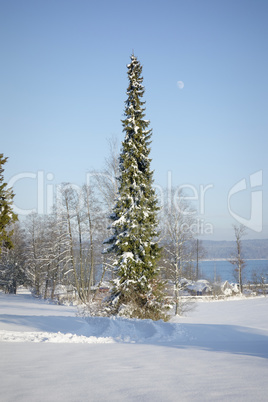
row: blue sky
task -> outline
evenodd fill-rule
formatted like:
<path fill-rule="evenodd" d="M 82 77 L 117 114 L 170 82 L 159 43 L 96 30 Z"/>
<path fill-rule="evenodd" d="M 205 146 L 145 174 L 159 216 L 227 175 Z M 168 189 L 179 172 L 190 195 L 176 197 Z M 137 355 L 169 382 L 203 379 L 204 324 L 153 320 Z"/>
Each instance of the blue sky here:
<path fill-rule="evenodd" d="M 88 1 L 82 0 L 6 1 L 0 2 L 0 31 L 1 53 L 0 78 L 0 113 L 1 151 L 10 158 L 5 169 L 5 181 L 14 181 L 15 203 L 19 209 L 37 208 L 37 181 L 46 198 L 47 191 L 65 180 L 80 185 L 84 182 L 88 171 L 101 169 L 108 154 L 107 139 L 113 137 L 123 140 L 121 121 L 123 115 L 127 84 L 127 65 L 133 50 L 143 66 L 146 107 L 146 118 L 150 119 L 153 130 L 151 158 L 156 186 L 166 187 L 171 176 L 173 186 L 187 185 L 186 193 L 195 197 L 193 204 L 199 211 L 201 223 L 211 225 L 214 233 L 207 233 L 206 238 L 228 240 L 233 238 L 232 224 L 238 223 L 233 214 L 251 222 L 252 208 L 262 214 L 262 231 L 248 230 L 248 238 L 268 238 L 267 136 L 268 128 L 268 1 L 239 0 L 129 1 Z M 228 208 L 228 195 L 234 185 L 244 179 L 248 188 L 233 195 Z M 250 190 L 250 175 L 262 171 L 262 183 Z M 252 190 L 262 192 L 262 203 L 253 203 Z M 202 200 L 202 187 L 210 186 Z M 180 89 L 177 81 L 183 81 L 184 87 Z"/>

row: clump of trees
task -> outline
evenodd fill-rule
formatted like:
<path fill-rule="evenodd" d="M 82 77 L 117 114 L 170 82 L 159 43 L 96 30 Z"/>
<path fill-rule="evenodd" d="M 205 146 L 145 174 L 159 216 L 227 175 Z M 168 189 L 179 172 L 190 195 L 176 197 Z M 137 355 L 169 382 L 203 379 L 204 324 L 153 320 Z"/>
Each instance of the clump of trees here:
<path fill-rule="evenodd" d="M 90 301 L 92 297 L 92 290 L 97 280 L 100 276 L 103 263 L 102 251 L 102 242 L 106 234 L 106 220 L 101 209 L 101 205 L 95 197 L 94 191 L 86 185 L 79 189 L 68 184 L 63 184 L 60 190 L 55 211 L 48 215 L 29 214 L 22 223 L 9 224 L 8 228 L 12 247 L 3 246 L 0 268 L 0 285 L 7 291 L 11 291 L 10 284 L 12 281 L 14 294 L 18 285 L 24 284 L 31 287 L 36 296 L 53 299 L 58 286 L 62 285 L 76 295 L 83 304 Z"/>
<path fill-rule="evenodd" d="M 194 227 L 196 228 L 196 214 L 186 200 L 181 191 L 174 189 L 167 191 L 168 195 L 161 206 L 154 189 L 150 155 L 150 147 L 152 131 L 149 127 L 150 122 L 145 119 L 145 108 L 142 66 L 133 54 L 128 69 L 128 85 L 124 119 L 122 121 L 125 136 L 119 157 L 115 141 L 110 141 L 110 155 L 102 172 L 91 172 L 90 181 L 81 188 L 67 183 L 62 183 L 54 209 L 49 215 L 30 214 L 23 222 L 17 222 L 17 217 L 12 211 L 13 192 L 3 183 L 2 166 L 7 160 L 1 155 L 0 187 L 1 215 L 0 237 L 1 243 L 0 286 L 7 291 L 15 292 L 17 287 L 22 284 L 32 288 L 36 296 L 53 299 L 56 295 L 59 287 L 64 286 L 71 294 L 75 293 L 80 302 L 89 306 L 95 303 L 97 293 L 104 280 L 112 281 L 113 285 L 111 295 L 101 309 L 101 314 L 123 314 L 130 317 L 160 319 L 168 319 L 167 311 L 168 303 L 175 303 L 175 314 L 182 314 L 183 277 L 193 278 L 198 272 L 198 262 Z M 166 287 L 171 285 L 172 295 L 167 300 Z M 110 211 L 109 223 L 106 211 Z"/>

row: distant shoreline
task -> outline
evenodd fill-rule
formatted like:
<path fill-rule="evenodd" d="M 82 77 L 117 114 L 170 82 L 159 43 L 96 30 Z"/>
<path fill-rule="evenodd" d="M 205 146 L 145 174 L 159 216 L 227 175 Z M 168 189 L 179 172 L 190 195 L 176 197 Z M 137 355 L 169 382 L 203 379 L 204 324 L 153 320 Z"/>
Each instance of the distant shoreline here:
<path fill-rule="evenodd" d="M 214 241 L 202 240 L 200 244 L 201 248 L 200 250 L 205 253 L 203 255 L 204 260 L 222 261 L 230 259 L 236 254 L 236 245 L 235 241 Z M 242 240 L 242 255 L 245 260 L 268 260 L 268 239 L 264 239 L 260 240 Z"/>

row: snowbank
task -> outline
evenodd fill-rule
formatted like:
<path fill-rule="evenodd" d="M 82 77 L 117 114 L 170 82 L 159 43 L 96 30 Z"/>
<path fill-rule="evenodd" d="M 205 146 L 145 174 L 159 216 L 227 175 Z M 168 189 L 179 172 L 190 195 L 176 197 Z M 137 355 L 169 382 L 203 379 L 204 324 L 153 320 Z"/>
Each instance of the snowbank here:
<path fill-rule="evenodd" d="M 165 323 L 161 320 L 157 322 L 150 320 L 144 320 L 109 317 L 88 317 L 84 319 L 76 316 L 78 310 L 74 307 L 58 306 L 51 303 L 33 298 L 30 293 L 14 295 L 5 295 L 0 292 L 0 313 L 2 318 L 0 328 L 0 342 L 41 342 L 64 343 L 113 343 L 113 342 L 136 343 L 175 342 L 184 335 L 181 325 L 177 323 Z"/>

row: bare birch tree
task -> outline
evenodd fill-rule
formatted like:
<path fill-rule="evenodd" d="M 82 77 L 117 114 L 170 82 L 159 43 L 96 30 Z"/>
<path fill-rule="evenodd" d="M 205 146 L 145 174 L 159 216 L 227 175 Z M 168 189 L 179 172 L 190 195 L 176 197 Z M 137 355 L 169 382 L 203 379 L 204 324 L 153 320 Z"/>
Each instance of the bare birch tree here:
<path fill-rule="evenodd" d="M 189 247 L 189 243 L 193 238 L 195 234 L 194 230 L 195 218 L 195 212 L 185 198 L 182 192 L 175 189 L 173 189 L 166 192 L 166 195 L 161 217 L 162 225 L 161 230 L 164 237 L 163 241 L 167 273 L 167 277 L 172 280 L 174 287 L 175 316 L 182 314 L 184 308 L 181 297 L 181 293 L 183 289 L 182 276 L 187 266 L 192 261 L 193 256 Z"/>
<path fill-rule="evenodd" d="M 43 280 L 43 262 L 45 242 L 45 234 L 44 227 L 42 224 L 42 218 L 36 213 L 28 215 L 25 223 L 25 227 L 27 239 L 26 256 L 26 274 L 29 281 L 34 289 L 37 296 L 41 296 L 41 288 Z"/>
<path fill-rule="evenodd" d="M 70 260 L 68 245 L 68 235 L 66 226 L 63 217 L 55 212 L 54 212 L 48 216 L 44 217 L 44 221 L 46 236 L 46 241 L 43 259 L 45 288 L 44 291 L 44 298 L 50 297 L 52 299 L 54 298 L 56 286 L 63 284 L 69 284 L 66 274 L 68 271 L 68 264 Z"/>
<path fill-rule="evenodd" d="M 119 150 L 117 138 L 112 138 L 108 139 L 109 150 L 109 154 L 105 161 L 104 169 L 98 172 L 92 172 L 92 176 L 95 180 L 98 188 L 98 190 L 101 195 L 104 207 L 109 214 L 111 211 L 118 193 L 118 188 L 119 166 Z"/>
<path fill-rule="evenodd" d="M 66 221 L 69 243 L 69 264 L 74 280 L 74 284 L 80 300 L 85 304 L 90 300 L 92 287 L 95 283 L 96 267 L 99 262 L 98 254 L 101 255 L 99 233 L 102 227 L 101 223 L 102 217 L 101 211 L 94 193 L 93 188 L 88 185 L 84 185 L 82 189 L 76 188 L 68 184 L 64 184 L 61 189 L 62 203 L 62 214 L 64 214 Z"/>
<path fill-rule="evenodd" d="M 246 265 L 245 261 L 242 257 L 242 239 L 246 234 L 246 227 L 243 225 L 233 225 L 235 237 L 236 247 L 236 251 L 234 255 L 231 259 L 230 262 L 235 268 L 234 267 L 235 276 L 238 276 L 238 281 L 240 292 L 243 293 L 243 271 Z"/>

